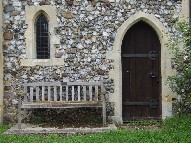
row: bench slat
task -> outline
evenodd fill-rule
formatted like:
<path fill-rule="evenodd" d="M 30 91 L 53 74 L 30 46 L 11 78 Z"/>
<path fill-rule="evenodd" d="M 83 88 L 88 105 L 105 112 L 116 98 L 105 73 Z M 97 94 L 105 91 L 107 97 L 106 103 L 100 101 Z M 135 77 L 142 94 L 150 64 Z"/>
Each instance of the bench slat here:
<path fill-rule="evenodd" d="M 20 85 L 29 86 L 34 86 L 32 87 L 39 86 L 57 86 L 61 85 L 62 82 L 36 82 L 32 83 L 25 83 Z"/>
<path fill-rule="evenodd" d="M 92 101 L 92 86 L 89 86 L 89 95 L 90 99 L 88 100 Z"/>
<path fill-rule="evenodd" d="M 86 100 L 86 86 L 83 86 L 83 93 L 84 97 L 83 98 L 85 102 Z"/>
<path fill-rule="evenodd" d="M 98 101 L 98 86 L 95 86 L 95 100 Z"/>
<path fill-rule="evenodd" d="M 102 82 L 98 82 L 100 81 L 96 82 L 41 82 L 27 83 L 20 84 L 18 85 L 29 86 L 35 86 L 33 87 L 38 86 L 59 86 L 66 85 L 71 86 L 80 85 L 84 86 L 83 85 L 89 86 L 90 85 L 95 86 L 93 85 L 98 85 L 98 86 L 102 84 Z"/>
<path fill-rule="evenodd" d="M 87 86 L 93 85 L 91 86 L 97 85 L 101 85 L 103 83 L 101 82 L 97 81 L 99 82 L 67 82 L 68 87 L 69 86 L 81 85 L 84 86 L 82 85 Z"/>
<path fill-rule="evenodd" d="M 75 95 L 74 90 L 74 86 L 72 86 L 72 101 L 74 101 L 74 93 Z"/>
<path fill-rule="evenodd" d="M 54 101 L 57 101 L 57 86 L 54 86 Z"/>
<path fill-rule="evenodd" d="M 37 86 L 36 89 L 36 101 L 39 101 L 39 86 Z"/>
<path fill-rule="evenodd" d="M 45 101 L 45 88 L 46 87 L 42 86 L 42 101 Z"/>
<path fill-rule="evenodd" d="M 48 86 L 48 101 L 51 101 L 51 88 L 52 87 Z"/>
<path fill-rule="evenodd" d="M 78 101 L 80 101 L 80 86 L 78 86 Z"/>
<path fill-rule="evenodd" d="M 68 86 L 66 86 L 66 101 L 68 101 Z"/>
<path fill-rule="evenodd" d="M 62 101 L 62 86 L 60 86 L 60 101 Z"/>
<path fill-rule="evenodd" d="M 30 102 L 33 102 L 33 87 L 30 87 Z"/>
<path fill-rule="evenodd" d="M 73 108 L 77 107 L 75 108 L 82 107 L 102 107 L 102 102 L 95 102 L 91 101 L 90 103 L 90 101 L 86 102 L 80 102 L 82 101 L 78 102 L 79 101 L 75 102 L 69 102 L 59 103 L 59 100 L 56 104 L 49 102 L 51 103 L 26 103 L 21 105 L 21 108 Z"/>

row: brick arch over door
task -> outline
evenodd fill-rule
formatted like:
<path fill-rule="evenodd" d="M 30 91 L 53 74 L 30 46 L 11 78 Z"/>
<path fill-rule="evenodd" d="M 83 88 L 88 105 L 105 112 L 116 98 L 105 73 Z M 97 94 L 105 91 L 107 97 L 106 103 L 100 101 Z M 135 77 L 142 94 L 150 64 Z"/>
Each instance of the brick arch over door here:
<path fill-rule="evenodd" d="M 122 43 L 124 36 L 130 27 L 131 27 L 136 23 L 140 21 L 143 21 L 149 25 L 155 30 L 161 44 L 161 60 L 160 64 L 161 70 L 161 94 L 160 94 L 162 109 L 162 118 L 164 118 L 168 116 L 171 116 L 172 106 L 171 99 L 173 95 L 173 94 L 169 88 L 165 83 L 166 83 L 167 76 L 172 74 L 170 59 L 171 59 L 168 49 L 165 45 L 168 41 L 168 31 L 163 25 L 155 16 L 151 14 L 147 14 L 143 12 L 137 12 L 137 13 L 133 15 L 128 19 L 118 28 L 115 40 L 113 47 L 113 51 L 107 53 L 107 58 L 109 59 L 113 59 L 114 61 L 114 70 L 110 71 L 110 78 L 115 80 L 114 81 L 114 85 L 115 85 L 114 91 L 115 92 L 110 95 L 110 101 L 114 103 L 115 107 L 114 108 L 114 120 L 117 122 L 121 123 L 123 122 L 122 115 L 122 74 L 121 49 Z"/>

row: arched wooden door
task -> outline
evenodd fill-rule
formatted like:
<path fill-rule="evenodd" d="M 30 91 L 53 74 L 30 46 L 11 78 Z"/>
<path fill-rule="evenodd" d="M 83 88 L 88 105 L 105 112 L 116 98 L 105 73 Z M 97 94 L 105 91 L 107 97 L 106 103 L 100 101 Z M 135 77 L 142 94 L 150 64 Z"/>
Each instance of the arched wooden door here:
<path fill-rule="evenodd" d="M 146 22 L 140 21 L 132 26 L 127 32 L 123 39 L 122 46 L 121 58 L 122 62 L 122 103 L 123 121 L 135 120 L 156 119 L 161 119 L 161 101 L 160 97 L 161 91 L 161 81 L 160 58 L 160 48 L 161 48 L 159 39 L 155 31 Z"/>

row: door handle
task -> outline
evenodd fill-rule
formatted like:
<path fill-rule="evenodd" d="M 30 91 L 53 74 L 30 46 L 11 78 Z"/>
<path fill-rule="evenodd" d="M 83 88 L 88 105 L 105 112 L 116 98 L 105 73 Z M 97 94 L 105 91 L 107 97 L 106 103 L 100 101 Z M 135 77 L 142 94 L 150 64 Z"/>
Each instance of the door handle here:
<path fill-rule="evenodd" d="M 131 71 L 128 70 L 125 72 L 129 73 Z"/>
<path fill-rule="evenodd" d="M 151 70 L 150 75 L 152 78 L 156 78 L 157 76 L 157 74 L 155 70 Z"/>

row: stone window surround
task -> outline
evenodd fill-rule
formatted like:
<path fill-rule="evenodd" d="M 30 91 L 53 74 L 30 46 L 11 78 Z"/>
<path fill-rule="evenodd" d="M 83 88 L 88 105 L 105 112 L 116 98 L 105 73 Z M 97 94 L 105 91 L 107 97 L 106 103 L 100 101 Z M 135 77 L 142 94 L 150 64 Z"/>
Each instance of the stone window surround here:
<path fill-rule="evenodd" d="M 42 6 L 27 6 L 25 7 L 26 19 L 26 24 L 28 25 L 27 29 L 25 33 L 26 41 L 26 59 L 21 59 L 20 61 L 20 65 L 23 66 L 33 66 L 40 65 L 47 66 L 60 65 L 64 65 L 64 59 L 60 58 L 55 58 L 55 50 L 54 45 L 60 43 L 60 39 L 54 32 L 54 27 L 58 27 L 57 26 L 56 7 L 54 6 L 48 5 L 44 5 Z M 48 18 L 49 22 L 50 41 L 50 59 L 36 59 L 36 48 L 35 27 L 35 23 L 36 17 L 41 13 L 42 13 Z"/>

